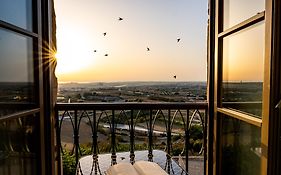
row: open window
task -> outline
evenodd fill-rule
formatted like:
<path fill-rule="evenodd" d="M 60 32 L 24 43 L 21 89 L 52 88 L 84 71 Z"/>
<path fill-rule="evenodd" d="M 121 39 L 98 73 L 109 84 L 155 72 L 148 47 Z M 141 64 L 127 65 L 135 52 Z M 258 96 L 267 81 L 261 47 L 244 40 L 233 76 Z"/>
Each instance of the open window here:
<path fill-rule="evenodd" d="M 45 136 L 50 133 L 51 112 L 49 107 L 51 97 L 49 93 L 50 87 L 50 61 L 51 57 L 44 57 L 50 49 L 45 47 L 45 43 L 49 43 L 51 39 L 51 34 L 50 22 L 52 9 L 50 5 L 52 1 L 30 0 L 16 0 L 12 1 L 8 0 L 1 0 L 0 5 L 0 100 L 0 174 L 5 174 L 9 175 L 16 174 L 30 175 L 41 174 L 51 174 L 52 167 L 44 168 L 51 164 L 50 160 L 52 156 L 52 152 L 50 148 L 52 138 Z"/>
<path fill-rule="evenodd" d="M 276 70 L 280 68 L 280 58 L 273 47 L 280 47 L 278 37 L 280 32 L 273 30 L 278 20 L 280 25 L 280 10 L 278 7 L 279 2 L 272 0 L 210 0 L 210 40 L 209 44 L 210 54 L 210 61 L 209 76 L 210 86 L 209 97 L 214 99 L 214 102 L 210 101 L 211 106 L 210 111 L 214 110 L 209 116 L 214 115 L 210 123 L 214 130 L 210 131 L 211 144 L 209 144 L 211 150 L 215 150 L 214 154 L 210 151 L 212 158 L 210 161 L 212 172 L 216 174 L 266 174 L 272 170 L 272 162 L 276 161 L 272 156 L 274 153 L 269 142 L 276 143 L 269 139 L 278 139 L 276 132 L 269 128 L 275 118 L 279 113 L 274 112 L 274 107 L 276 104 L 279 85 L 277 85 L 279 81 Z M 281 126 L 276 123 L 273 127 L 276 129 Z"/>

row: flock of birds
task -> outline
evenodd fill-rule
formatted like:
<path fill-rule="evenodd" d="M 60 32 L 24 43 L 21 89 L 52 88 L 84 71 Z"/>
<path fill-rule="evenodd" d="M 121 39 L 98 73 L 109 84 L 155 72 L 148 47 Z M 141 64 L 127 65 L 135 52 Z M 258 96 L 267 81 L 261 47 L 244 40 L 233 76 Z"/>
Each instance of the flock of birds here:
<path fill-rule="evenodd" d="M 178 44 L 180 42 L 181 38 L 178 38 L 176 40 Z M 118 20 L 121 21 L 124 19 L 121 17 L 119 17 Z M 105 32 L 104 31 L 103 36 L 106 36 L 107 34 L 107 32 Z M 175 75 L 172 77 L 175 79 L 178 77 Z M 151 48 L 147 47 L 147 51 L 150 51 L 150 49 Z M 104 56 L 108 56 L 107 52 Z M 97 50 L 94 50 L 94 52 L 97 52 Z"/>

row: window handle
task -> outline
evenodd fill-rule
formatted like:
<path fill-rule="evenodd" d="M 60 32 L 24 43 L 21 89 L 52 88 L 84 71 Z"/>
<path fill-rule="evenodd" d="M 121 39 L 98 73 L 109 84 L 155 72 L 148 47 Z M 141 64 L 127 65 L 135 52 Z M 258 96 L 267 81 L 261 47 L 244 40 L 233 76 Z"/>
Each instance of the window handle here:
<path fill-rule="evenodd" d="M 280 110 L 281 106 L 281 98 L 280 100 L 275 107 L 275 109 L 279 108 Z"/>

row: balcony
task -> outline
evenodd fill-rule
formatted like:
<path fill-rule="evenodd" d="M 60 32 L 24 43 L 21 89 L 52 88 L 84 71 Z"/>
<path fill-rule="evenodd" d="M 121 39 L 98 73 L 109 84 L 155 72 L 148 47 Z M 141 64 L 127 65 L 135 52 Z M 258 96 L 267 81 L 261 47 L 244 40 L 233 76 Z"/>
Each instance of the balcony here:
<path fill-rule="evenodd" d="M 207 103 L 202 102 L 198 103 L 58 103 L 56 106 L 56 138 L 58 149 L 58 167 L 64 167 L 64 174 L 70 173 L 67 165 L 71 164 L 72 172 L 79 174 L 103 174 L 112 165 L 125 161 L 132 163 L 139 160 L 144 160 L 156 162 L 169 174 L 205 174 L 207 154 L 206 148 L 207 140 Z"/>

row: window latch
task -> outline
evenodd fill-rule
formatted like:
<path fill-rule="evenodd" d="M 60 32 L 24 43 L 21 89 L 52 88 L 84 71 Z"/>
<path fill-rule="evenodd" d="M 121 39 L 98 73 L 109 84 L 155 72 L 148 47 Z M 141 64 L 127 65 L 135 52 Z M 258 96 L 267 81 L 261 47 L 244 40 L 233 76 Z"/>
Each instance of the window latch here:
<path fill-rule="evenodd" d="M 280 100 L 275 107 L 275 109 L 279 108 L 280 110 L 281 106 L 281 98 Z"/>

